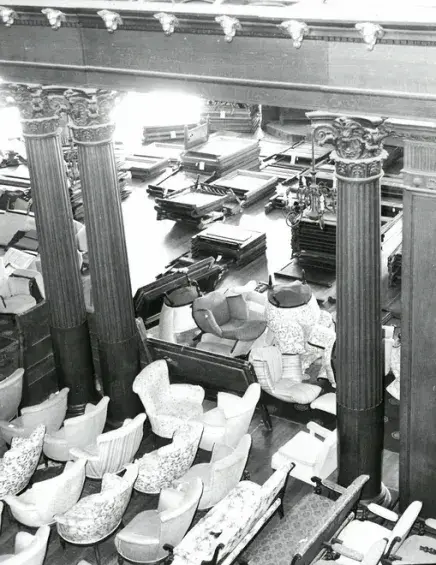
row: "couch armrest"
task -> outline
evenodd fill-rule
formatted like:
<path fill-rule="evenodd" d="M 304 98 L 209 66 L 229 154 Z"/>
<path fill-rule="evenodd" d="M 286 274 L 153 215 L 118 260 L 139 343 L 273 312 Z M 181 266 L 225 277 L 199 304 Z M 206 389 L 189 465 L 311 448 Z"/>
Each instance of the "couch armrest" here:
<path fill-rule="evenodd" d="M 328 429 L 316 423 L 317 422 L 310 421 L 306 426 L 310 433 L 318 435 L 324 438 L 328 437 L 331 433 L 331 430 Z"/>
<path fill-rule="evenodd" d="M 205 393 L 204 389 L 198 385 L 184 384 L 170 384 L 170 393 L 173 399 L 181 401 L 186 400 L 200 404 L 202 403 L 204 399 Z"/>

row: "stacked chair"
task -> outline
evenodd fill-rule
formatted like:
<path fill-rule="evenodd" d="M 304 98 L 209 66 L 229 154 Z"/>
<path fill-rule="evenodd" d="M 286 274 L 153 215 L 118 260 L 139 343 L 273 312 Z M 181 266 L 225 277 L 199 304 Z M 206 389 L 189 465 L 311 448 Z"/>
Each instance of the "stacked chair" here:
<path fill-rule="evenodd" d="M 50 528 L 47 526 L 41 526 L 33 536 L 27 532 L 20 532 L 16 535 L 14 553 L 12 554 L 0 554 L 0 562 L 4 565 L 43 565 L 44 560 L 47 548 L 48 540 L 50 533 Z"/>

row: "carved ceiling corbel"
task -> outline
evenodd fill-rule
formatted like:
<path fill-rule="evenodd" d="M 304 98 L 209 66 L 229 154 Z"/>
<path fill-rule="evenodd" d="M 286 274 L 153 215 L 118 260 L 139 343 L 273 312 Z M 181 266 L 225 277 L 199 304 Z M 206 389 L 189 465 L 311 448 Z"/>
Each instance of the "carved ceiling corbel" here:
<path fill-rule="evenodd" d="M 50 25 L 53 30 L 57 30 L 61 27 L 62 23 L 66 21 L 66 17 L 65 13 L 64 13 L 59 10 L 49 8 L 45 8 L 40 11 L 47 17 L 47 18 Z"/>
<path fill-rule="evenodd" d="M 307 24 L 301 21 L 295 20 L 286 20 L 277 26 L 291 36 L 293 42 L 293 46 L 298 49 L 301 47 L 304 38 L 309 32 L 309 28 Z"/>
<path fill-rule="evenodd" d="M 225 41 L 229 43 L 232 42 L 237 30 L 241 30 L 242 28 L 241 24 L 239 20 L 235 18 L 230 16 L 223 15 L 215 17 L 215 21 L 220 24 L 224 32 L 225 37 Z"/>
<path fill-rule="evenodd" d="M 2 20 L 6 27 L 10 27 L 18 16 L 16 12 L 12 9 L 7 7 L 1 6 L 0 7 L 0 15 Z"/>
<path fill-rule="evenodd" d="M 108 10 L 101 10 L 97 12 L 97 13 L 103 20 L 109 33 L 115 32 L 118 28 L 118 26 L 123 24 L 123 21 L 121 17 L 118 13 Z"/>
<path fill-rule="evenodd" d="M 376 44 L 377 40 L 382 39 L 386 31 L 379 25 L 368 22 L 364 22 L 355 24 L 355 27 L 361 36 L 363 40 L 367 45 L 367 50 L 372 51 Z"/>
<path fill-rule="evenodd" d="M 166 36 L 170 36 L 174 33 L 175 29 L 179 24 L 179 20 L 175 15 L 162 12 L 154 14 L 154 18 L 158 20 L 162 27 L 163 31 Z"/>

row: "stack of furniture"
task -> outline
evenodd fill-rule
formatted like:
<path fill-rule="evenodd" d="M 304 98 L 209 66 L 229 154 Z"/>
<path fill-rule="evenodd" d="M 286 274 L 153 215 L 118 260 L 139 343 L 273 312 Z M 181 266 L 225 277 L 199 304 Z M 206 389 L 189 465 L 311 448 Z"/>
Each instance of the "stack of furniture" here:
<path fill-rule="evenodd" d="M 217 257 L 222 256 L 231 260 L 238 266 L 245 266 L 266 252 L 266 233 L 255 231 L 223 223 L 218 223 L 209 227 L 199 234 L 192 237 L 191 242 L 191 251 L 194 258 L 209 256 Z"/>
<path fill-rule="evenodd" d="M 131 171 L 132 178 L 139 178 L 140 180 L 144 180 L 149 177 L 156 175 L 165 169 L 168 164 L 168 159 L 161 157 L 148 155 L 146 149 L 142 150 L 139 150 L 127 156 L 125 162 L 124 169 Z"/>
<path fill-rule="evenodd" d="M 180 165 L 176 169 L 167 169 L 153 181 L 148 184 L 147 191 L 150 195 L 164 198 L 183 191 L 188 190 L 197 185 L 201 185 L 211 180 L 214 176 L 209 173 L 203 174 L 198 172 L 188 171 L 184 170 Z"/>
<path fill-rule="evenodd" d="M 241 103 L 233 103 L 220 101 L 208 100 L 202 113 L 202 119 L 208 120 L 210 132 L 223 131 L 231 131 L 243 133 L 252 133 L 256 131 L 259 126 L 261 117 L 260 109 L 259 105 L 252 105 Z"/>
<path fill-rule="evenodd" d="M 181 124 L 145 126 L 143 128 L 143 144 L 154 142 L 172 140 L 180 139 L 183 140 L 184 136 L 185 127 L 191 128 L 195 127 L 195 123 L 185 125 Z"/>
<path fill-rule="evenodd" d="M 279 180 L 278 177 L 268 173 L 256 171 L 252 171 L 239 169 L 230 173 L 211 182 L 211 186 L 220 187 L 230 190 L 242 201 L 244 207 L 248 207 L 271 193 L 275 188 Z"/>

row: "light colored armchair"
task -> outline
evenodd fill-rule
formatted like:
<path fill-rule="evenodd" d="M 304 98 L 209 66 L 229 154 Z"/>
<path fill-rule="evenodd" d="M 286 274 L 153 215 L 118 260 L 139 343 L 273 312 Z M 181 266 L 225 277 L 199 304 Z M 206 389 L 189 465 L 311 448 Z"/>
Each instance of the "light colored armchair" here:
<path fill-rule="evenodd" d="M 22 491 L 28 484 L 38 464 L 42 451 L 45 429 L 43 425 L 39 425 L 35 430 L 28 438 L 13 438 L 11 447 L 0 461 L 0 501 L 7 495 L 14 495 Z"/>
<path fill-rule="evenodd" d="M 140 372 L 133 383 L 133 390 L 140 398 L 151 424 L 153 432 L 160 437 L 172 438 L 175 432 L 180 426 L 182 422 L 194 418 L 202 417 L 203 411 L 202 403 L 204 399 L 204 389 L 198 385 L 180 384 L 170 384 L 167 361 L 163 360 L 158 360 L 151 363 Z"/>
<path fill-rule="evenodd" d="M 127 467 L 123 477 L 113 474 L 106 474 L 102 481 L 101 492 L 83 498 L 63 515 L 56 515 L 57 530 L 62 540 L 77 545 L 94 545 L 95 556 L 98 565 L 102 564 L 97 544 L 110 535 L 119 527 L 131 496 L 133 484 L 136 479 L 138 471 L 137 465 L 132 464 Z"/>
<path fill-rule="evenodd" d="M 7 554 L 9 555 L 0 554 L 0 562 L 4 565 L 43 565 L 44 560 L 47 548 L 48 540 L 50 534 L 50 530 L 49 526 L 42 526 L 37 531 L 34 536 L 27 532 L 18 532 L 15 538 L 14 554 Z"/>
<path fill-rule="evenodd" d="M 2 516 L 4 505 L 1 501 L 0 503 L 0 535 L 1 533 Z"/>
<path fill-rule="evenodd" d="M 103 431 L 106 420 L 109 397 L 103 397 L 97 405 L 87 404 L 83 415 L 68 419 L 64 421 L 64 425 L 57 431 L 46 435 L 44 442 L 43 452 L 46 457 L 58 461 L 67 461 L 71 459 L 70 449 L 74 447 L 84 448 L 88 445 L 95 443 L 98 437 Z"/>
<path fill-rule="evenodd" d="M 67 407 L 67 403 L 69 388 L 65 388 L 60 391 L 50 395 L 48 399 L 37 405 L 21 408 L 21 416 L 9 422 L 5 420 L 0 421 L 0 434 L 7 443 L 11 443 L 12 437 L 27 437 L 40 424 L 44 424 L 48 434 L 55 432 L 60 428 L 65 418 Z"/>
<path fill-rule="evenodd" d="M 126 419 L 121 427 L 106 433 L 100 434 L 97 438 L 95 443 L 88 445 L 84 448 L 70 448 L 70 454 L 73 459 L 79 459 L 83 458 L 87 459 L 86 472 L 86 476 L 90 478 L 98 479 L 102 478 L 105 473 L 117 473 L 123 469 L 126 465 L 131 463 L 135 455 L 139 448 L 143 435 L 143 427 L 146 415 L 143 413 L 138 415 L 133 419 Z"/>
<path fill-rule="evenodd" d="M 247 434 L 242 437 L 239 443 L 235 448 L 221 444 L 215 444 L 212 453 L 210 462 L 194 465 L 179 481 L 188 481 L 197 477 L 201 479 L 203 483 L 203 493 L 199 505 L 200 510 L 211 508 L 221 500 L 237 485 L 240 480 L 246 464 L 251 444 L 251 436 Z"/>
<path fill-rule="evenodd" d="M 309 431 L 300 431 L 274 454 L 272 458 L 271 465 L 273 469 L 278 469 L 284 465 L 288 461 L 295 463 L 295 467 L 291 471 L 290 475 L 300 480 L 312 485 L 311 478 L 315 476 L 325 480 L 337 467 L 337 430 L 331 431 L 314 422 L 310 422 L 306 425 Z"/>
<path fill-rule="evenodd" d="M 406 509 L 401 516 L 392 511 L 373 503 L 368 504 L 368 510 L 376 517 L 381 517 L 386 522 L 390 522 L 395 524 L 392 529 L 368 519 L 363 520 L 355 519 L 348 523 L 340 532 L 337 537 L 340 543 L 332 545 L 333 550 L 339 549 L 340 557 L 336 562 L 340 565 L 355 565 L 355 561 L 363 561 L 369 549 L 377 542 L 383 539 L 387 539 L 386 549 L 383 558 L 389 558 L 397 555 L 403 544 L 407 538 L 422 509 L 422 503 L 419 501 L 413 501 Z M 352 553 L 353 558 L 347 555 Z"/>
<path fill-rule="evenodd" d="M 116 535 L 115 540 L 116 549 L 122 558 L 138 563 L 151 563 L 162 559 L 168 555 L 167 551 L 163 549 L 166 544 L 175 547 L 184 537 L 192 521 L 202 493 L 203 486 L 199 477 L 187 482 L 181 483 L 175 488 L 166 488 L 161 491 L 157 510 L 147 510 L 136 515 L 130 523 Z M 119 564 L 123 560 L 119 558 Z"/>
<path fill-rule="evenodd" d="M 205 413 L 200 421 L 204 424 L 204 429 L 200 445 L 202 449 L 211 451 L 215 443 L 221 443 L 233 447 L 237 445 L 242 437 L 247 433 L 257 404 L 260 398 L 261 388 L 258 383 L 252 383 L 247 389 L 243 397 L 223 392 L 219 392 L 217 396 L 217 407 Z"/>
<path fill-rule="evenodd" d="M 0 420 L 10 421 L 13 417 L 17 415 L 19 405 L 21 401 L 23 384 L 24 369 L 19 368 L 8 377 L 0 382 Z"/>
<path fill-rule="evenodd" d="M 20 496 L 5 495 L 4 501 L 8 504 L 15 519 L 28 527 L 37 527 L 54 524 L 54 515 L 64 513 L 72 507 L 78 501 L 82 491 L 85 479 L 85 470 L 86 460 L 82 459 L 75 462 L 68 462 L 61 474 L 53 478 L 33 484 L 32 488 L 28 489 Z"/>
<path fill-rule="evenodd" d="M 137 491 L 150 494 L 155 494 L 160 492 L 164 488 L 171 486 L 173 482 L 183 476 L 191 466 L 195 458 L 203 431 L 203 427 L 199 422 L 189 421 L 181 426 L 174 434 L 172 443 L 154 451 L 146 454 L 139 459 L 135 461 L 139 467 L 138 477 L 135 483 L 134 487 Z"/>

